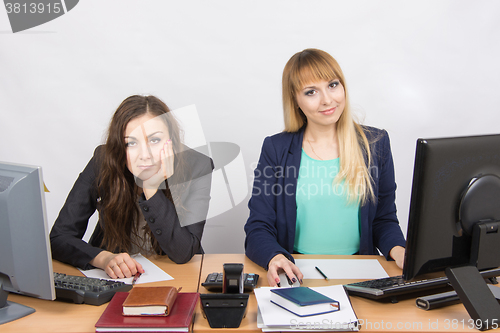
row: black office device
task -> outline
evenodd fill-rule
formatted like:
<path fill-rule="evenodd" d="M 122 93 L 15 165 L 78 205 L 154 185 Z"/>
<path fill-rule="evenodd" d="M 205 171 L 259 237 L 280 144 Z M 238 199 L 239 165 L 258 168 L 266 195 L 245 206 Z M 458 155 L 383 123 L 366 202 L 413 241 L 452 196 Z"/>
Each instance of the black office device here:
<path fill-rule="evenodd" d="M 225 263 L 223 266 L 224 271 L 223 280 L 223 293 L 225 294 L 232 293 L 236 294 L 243 293 L 244 288 L 243 287 L 244 280 L 243 279 L 243 264 L 239 263 Z"/>
<path fill-rule="evenodd" d="M 416 299 L 416 306 L 424 310 L 430 310 L 459 303 L 461 303 L 460 298 L 456 292 L 457 291 L 452 290 L 452 291 L 436 294 L 420 297 Z M 500 302 L 500 288 L 490 284 L 487 285 L 497 301 Z"/>
<path fill-rule="evenodd" d="M 248 293 L 243 293 L 244 280 L 245 276 L 243 272 L 243 264 L 239 263 L 227 263 L 223 265 L 224 272 L 220 281 L 220 288 L 224 293 L 218 293 L 200 294 L 200 299 L 204 317 L 207 319 L 211 328 L 238 328 L 243 317 L 245 316 L 249 295 Z M 211 275 L 213 280 L 216 273 L 211 273 L 207 278 L 208 279 Z M 247 279 L 249 274 L 245 274 Z M 214 280 L 217 281 L 217 276 Z"/>
<path fill-rule="evenodd" d="M 212 294 L 200 294 L 200 300 L 204 315 L 207 319 L 211 328 L 239 328 L 242 319 L 245 315 L 249 296 L 247 293 L 237 294 L 229 294 L 216 293 Z"/>
<path fill-rule="evenodd" d="M 497 254 L 500 246 L 500 233 L 483 230 L 489 223 L 495 230 L 500 217 L 500 135 L 480 136 L 418 140 L 416 152 L 407 238 L 405 263 L 403 277 L 407 280 L 426 273 L 445 270 L 446 268 L 472 264 L 481 270 L 500 266 L 500 258 Z M 489 250 L 483 251 L 481 246 L 489 244 L 484 240 L 490 236 L 494 239 Z M 472 237 L 474 225 L 478 225 L 479 231 Z"/>
<path fill-rule="evenodd" d="M 446 288 L 451 289 L 450 283 L 449 279 L 445 276 L 431 278 L 413 279 L 409 281 L 405 280 L 402 275 L 390 277 L 364 281 L 348 284 L 344 286 L 350 295 L 358 296 L 378 300 L 387 298 L 391 298 L 392 302 L 397 302 L 398 296 L 402 296 L 414 293 L 423 294 L 435 293 L 435 289 L 442 288 Z M 500 275 L 500 268 L 480 271 L 481 275 L 484 279 L 495 277 Z"/>
<path fill-rule="evenodd" d="M 452 291 L 436 294 L 420 297 L 416 299 L 416 306 L 421 309 L 426 310 L 430 310 L 459 303 L 461 303 L 460 299 L 456 292 L 453 289 Z"/>
<path fill-rule="evenodd" d="M 12 321 L 35 312 L 35 309 L 6 300 L 9 292 L 50 300 L 55 299 L 55 292 L 49 238 L 49 233 L 45 208 L 44 187 L 42 177 L 42 171 L 40 167 L 0 162 L 0 324 Z"/>
<path fill-rule="evenodd" d="M 426 273 L 444 271 L 478 328 L 482 330 L 489 329 L 493 321 L 500 322 L 500 307 L 486 285 L 478 271 L 500 267 L 500 179 L 500 135 L 484 135 L 464 137 L 429 139 L 418 139 L 416 150 L 403 277 L 404 281 L 411 281 Z"/>
<path fill-rule="evenodd" d="M 116 292 L 128 292 L 132 287 L 132 285 L 117 281 L 111 280 L 69 275 L 58 273 L 54 273 L 54 279 L 56 294 L 56 300 L 68 301 L 79 304 L 83 303 L 93 305 L 100 305 L 110 301 Z"/>
<path fill-rule="evenodd" d="M 207 290 L 215 292 L 221 292 L 223 288 L 223 282 L 224 274 L 221 272 L 215 272 L 207 275 L 206 280 L 202 284 Z M 252 273 L 243 273 L 243 282 L 244 292 L 251 292 L 256 287 L 258 283 L 259 275 Z"/>
<path fill-rule="evenodd" d="M 430 279 L 415 280 L 410 282 L 403 279 L 402 275 L 396 276 L 365 281 L 348 284 L 344 286 L 350 295 L 360 296 L 373 299 L 383 299 L 388 297 L 392 297 L 393 302 L 397 302 L 396 296 L 405 295 L 414 292 L 421 292 L 426 290 L 446 287 L 449 281 L 446 277 L 442 277 Z"/>
<path fill-rule="evenodd" d="M 499 230 L 500 222 L 500 134 L 480 136 L 418 140 L 417 145 L 407 239 L 407 249 L 403 277 L 407 280 L 421 274 L 444 270 L 451 283 L 479 330 L 491 329 L 492 322 L 500 320 L 500 306 L 496 301 L 478 270 L 500 267 L 500 234 Z"/>

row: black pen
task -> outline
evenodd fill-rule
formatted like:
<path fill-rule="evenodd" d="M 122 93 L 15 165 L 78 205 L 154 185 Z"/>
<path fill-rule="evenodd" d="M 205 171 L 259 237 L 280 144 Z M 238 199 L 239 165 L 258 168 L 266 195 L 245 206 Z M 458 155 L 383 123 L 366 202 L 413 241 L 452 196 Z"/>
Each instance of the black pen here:
<path fill-rule="evenodd" d="M 132 284 L 133 286 L 141 275 L 141 273 L 137 272 L 134 277 L 132 281 Z"/>
<path fill-rule="evenodd" d="M 316 266 L 315 267 L 315 268 L 325 279 L 327 281 L 329 280 L 327 276 Z"/>

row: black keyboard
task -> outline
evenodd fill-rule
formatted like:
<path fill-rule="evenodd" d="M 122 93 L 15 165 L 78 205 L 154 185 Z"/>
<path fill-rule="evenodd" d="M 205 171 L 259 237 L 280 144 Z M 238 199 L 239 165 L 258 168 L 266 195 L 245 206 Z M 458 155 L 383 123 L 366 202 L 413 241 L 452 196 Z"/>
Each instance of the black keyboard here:
<path fill-rule="evenodd" d="M 449 281 L 446 276 L 419 280 L 406 281 L 400 276 L 391 277 L 378 279 L 359 282 L 343 285 L 349 294 L 373 299 L 379 299 L 418 292 L 422 292 L 432 289 L 450 287 Z M 480 272 L 483 278 L 493 278 L 500 275 L 500 269 L 496 268 L 495 269 L 485 270 Z"/>
<path fill-rule="evenodd" d="M 411 281 L 406 281 L 400 276 L 391 277 L 378 279 L 359 282 L 344 285 L 345 289 L 348 291 L 349 295 L 353 295 L 376 299 L 411 293 L 416 291 L 420 291 L 448 286 L 448 281 L 447 277 L 443 277 Z"/>
<path fill-rule="evenodd" d="M 119 282 L 111 280 L 100 279 L 81 276 L 75 276 L 58 273 L 54 273 L 54 279 L 56 294 L 56 300 L 70 301 L 74 303 L 83 304 L 100 305 L 110 301 L 111 299 L 117 291 L 125 292 L 130 290 L 132 286 L 123 282 Z"/>
<path fill-rule="evenodd" d="M 223 281 L 223 273 L 211 273 L 207 275 L 206 281 L 201 284 L 208 290 L 213 291 L 222 291 Z M 249 292 L 253 290 L 257 286 L 259 275 L 251 273 L 243 273 L 244 283 L 244 291 Z"/>

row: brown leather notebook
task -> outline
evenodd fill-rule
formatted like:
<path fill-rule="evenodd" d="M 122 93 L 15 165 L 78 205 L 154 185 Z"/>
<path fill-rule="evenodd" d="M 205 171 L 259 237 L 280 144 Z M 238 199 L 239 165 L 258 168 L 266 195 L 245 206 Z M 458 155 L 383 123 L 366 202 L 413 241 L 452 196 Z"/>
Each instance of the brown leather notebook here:
<path fill-rule="evenodd" d="M 123 316 L 168 316 L 170 313 L 176 299 L 178 291 L 175 287 L 167 286 L 162 286 L 158 287 L 133 287 L 128 296 L 123 303 Z"/>

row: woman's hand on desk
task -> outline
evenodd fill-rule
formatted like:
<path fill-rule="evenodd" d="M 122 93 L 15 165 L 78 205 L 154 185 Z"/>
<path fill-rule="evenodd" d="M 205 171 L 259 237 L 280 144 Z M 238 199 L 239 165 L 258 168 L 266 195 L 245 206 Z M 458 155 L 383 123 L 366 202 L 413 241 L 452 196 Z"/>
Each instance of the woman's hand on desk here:
<path fill-rule="evenodd" d="M 405 248 L 400 246 L 395 246 L 390 250 L 390 254 L 389 252 L 390 257 L 394 259 L 398 267 L 402 269 L 404 264 Z"/>
<path fill-rule="evenodd" d="M 298 280 L 302 284 L 303 275 L 297 266 L 289 260 L 282 254 L 278 254 L 271 259 L 268 265 L 268 270 L 267 275 L 269 286 L 276 287 L 280 281 L 279 276 L 279 270 L 283 270 L 294 284 Z"/>
<path fill-rule="evenodd" d="M 142 274 L 144 271 L 141 264 L 134 259 L 130 257 L 128 253 L 115 254 L 108 251 L 102 251 L 89 263 L 94 266 L 102 269 L 112 278 L 126 278 L 134 276 L 138 272 Z"/>

